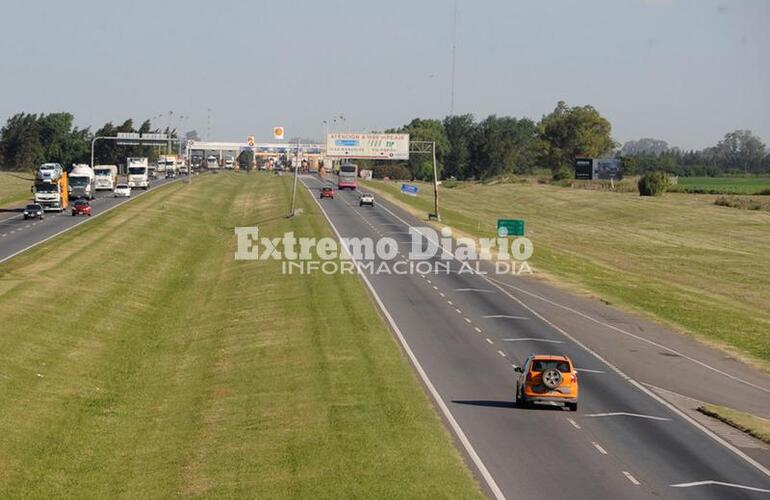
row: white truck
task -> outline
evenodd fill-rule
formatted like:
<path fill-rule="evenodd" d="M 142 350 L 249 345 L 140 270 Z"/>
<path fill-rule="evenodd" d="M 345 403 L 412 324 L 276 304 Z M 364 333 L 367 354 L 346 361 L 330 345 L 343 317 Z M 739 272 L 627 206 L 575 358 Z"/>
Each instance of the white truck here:
<path fill-rule="evenodd" d="M 95 183 L 95 190 L 113 190 L 116 184 L 117 180 L 118 169 L 116 165 L 97 165 L 94 167 Z"/>
<path fill-rule="evenodd" d="M 171 170 L 176 173 L 178 161 L 177 155 L 160 155 L 157 161 L 157 172 L 162 173 Z"/>
<path fill-rule="evenodd" d="M 69 174 L 69 198 L 74 200 L 79 198 L 94 199 L 95 193 L 95 178 L 94 171 L 88 164 L 78 164 L 73 166 Z"/>
<path fill-rule="evenodd" d="M 149 185 L 149 165 L 147 157 L 129 157 L 127 160 L 127 168 L 128 186 L 131 188 L 137 188 L 148 189 Z"/>
<path fill-rule="evenodd" d="M 219 169 L 220 167 L 219 162 L 216 156 L 210 154 L 207 158 L 207 168 L 210 169 Z"/>

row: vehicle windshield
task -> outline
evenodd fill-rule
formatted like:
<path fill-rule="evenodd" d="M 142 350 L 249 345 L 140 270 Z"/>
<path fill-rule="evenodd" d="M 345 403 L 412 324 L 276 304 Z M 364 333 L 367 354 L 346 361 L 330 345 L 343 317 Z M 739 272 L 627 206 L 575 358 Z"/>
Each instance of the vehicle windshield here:
<path fill-rule="evenodd" d="M 340 172 L 351 173 L 356 172 L 357 167 L 355 166 L 344 165 L 340 167 Z"/>
<path fill-rule="evenodd" d="M 146 173 L 146 167 L 129 167 L 128 172 L 129 170 L 129 174 L 134 175 L 142 175 Z"/>
<path fill-rule="evenodd" d="M 111 171 L 108 169 L 98 169 L 94 171 L 94 172 L 96 176 L 109 176 L 111 175 Z"/>
<path fill-rule="evenodd" d="M 76 201 L 75 204 L 75 206 L 79 206 L 80 207 L 84 206 L 88 206 L 88 203 L 85 201 Z"/>
<path fill-rule="evenodd" d="M 58 185 L 53 183 L 42 183 L 36 185 L 36 191 L 38 192 L 42 192 L 46 193 L 51 192 L 58 192 Z"/>
<path fill-rule="evenodd" d="M 541 372 L 550 369 L 556 369 L 560 372 L 565 373 L 570 373 L 570 365 L 568 362 L 560 360 L 534 360 L 532 364 L 532 371 Z"/>
<path fill-rule="evenodd" d="M 89 179 L 88 177 L 74 176 L 76 177 L 70 177 L 70 184 L 74 187 L 84 187 L 88 185 Z"/>
<path fill-rule="evenodd" d="M 129 187 L 125 184 L 118 184 L 116 187 L 116 189 L 126 189 Z"/>
<path fill-rule="evenodd" d="M 26 208 L 28 210 L 39 210 L 42 208 L 41 205 L 33 204 L 29 204 L 31 205 L 27 205 Z"/>

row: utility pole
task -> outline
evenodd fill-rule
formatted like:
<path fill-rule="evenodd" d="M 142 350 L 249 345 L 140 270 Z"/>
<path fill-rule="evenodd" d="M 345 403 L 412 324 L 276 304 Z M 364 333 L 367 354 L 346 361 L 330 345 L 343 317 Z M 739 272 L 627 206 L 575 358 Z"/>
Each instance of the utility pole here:
<path fill-rule="evenodd" d="M 295 214 L 295 204 L 296 192 L 298 177 L 298 161 L 295 161 L 294 170 L 294 175 L 292 193 L 291 205 L 291 209 L 288 217 L 293 217 Z M 298 160 L 300 142 L 298 137 L 297 142 L 297 158 Z"/>
<path fill-rule="evenodd" d="M 432 159 L 433 163 L 434 185 L 434 211 L 436 219 L 439 223 L 441 219 L 440 217 L 438 203 L 438 182 L 437 173 L 436 150 L 436 145 L 435 140 L 432 144 Z"/>
<path fill-rule="evenodd" d="M 451 74 L 451 88 L 450 107 L 450 111 L 449 115 L 452 116 L 454 115 L 455 82 L 456 53 L 456 37 L 457 15 L 457 0 L 454 3 L 453 20 L 452 43 L 452 51 Z"/>

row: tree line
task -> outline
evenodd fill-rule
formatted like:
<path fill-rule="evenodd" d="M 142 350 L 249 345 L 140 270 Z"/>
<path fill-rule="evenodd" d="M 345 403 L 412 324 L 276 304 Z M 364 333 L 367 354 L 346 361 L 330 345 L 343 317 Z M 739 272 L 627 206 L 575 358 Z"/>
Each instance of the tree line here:
<path fill-rule="evenodd" d="M 167 128 L 162 130 L 152 127 L 150 120 L 145 120 L 137 129 L 131 118 L 118 125 L 108 122 L 95 132 L 91 132 L 90 128 L 79 128 L 74 125 L 74 115 L 62 111 L 60 113 L 38 114 L 19 113 L 10 117 L 0 131 L 0 167 L 10 170 L 32 170 L 41 164 L 47 162 L 56 162 L 66 166 L 77 163 L 90 163 L 91 141 L 95 136 L 116 136 L 118 132 L 137 132 L 141 133 L 164 132 L 172 137 L 176 137 L 176 130 Z M 96 162 L 102 164 L 122 164 L 128 156 L 147 157 L 154 161 L 163 151 L 154 146 L 118 146 L 115 141 L 97 141 L 94 150 Z"/>
<path fill-rule="evenodd" d="M 409 133 L 411 140 L 436 142 L 437 165 L 441 178 L 473 179 L 482 180 L 507 175 L 525 175 L 547 171 L 556 179 L 574 177 L 574 160 L 577 156 L 623 159 L 626 175 L 639 175 L 652 171 L 662 171 L 677 175 L 770 174 L 770 156 L 764 143 L 749 131 L 741 130 L 727 133 L 717 145 L 701 150 L 684 151 L 670 146 L 665 141 L 648 138 L 627 142 L 621 147 L 611 136 L 611 123 L 592 106 L 569 106 L 561 100 L 552 112 L 545 115 L 537 122 L 527 118 L 491 115 L 477 122 L 471 114 L 448 116 L 442 120 L 417 118 L 398 128 L 386 130 L 391 133 Z M 433 176 L 431 155 L 411 155 L 409 162 L 401 165 L 390 162 L 359 162 L 374 169 L 377 176 L 430 180 Z"/>

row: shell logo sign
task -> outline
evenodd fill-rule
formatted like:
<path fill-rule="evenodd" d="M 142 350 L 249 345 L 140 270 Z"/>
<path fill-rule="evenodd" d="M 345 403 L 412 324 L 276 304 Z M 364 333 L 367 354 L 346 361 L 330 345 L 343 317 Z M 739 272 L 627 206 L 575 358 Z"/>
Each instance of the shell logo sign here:
<path fill-rule="evenodd" d="M 255 144 L 255 140 L 254 136 L 248 136 L 247 141 L 248 146 L 250 147 L 254 147 Z"/>
<path fill-rule="evenodd" d="M 279 140 L 285 139 L 284 138 L 284 128 L 281 126 L 277 126 L 273 128 L 273 133 L 274 139 Z"/>

